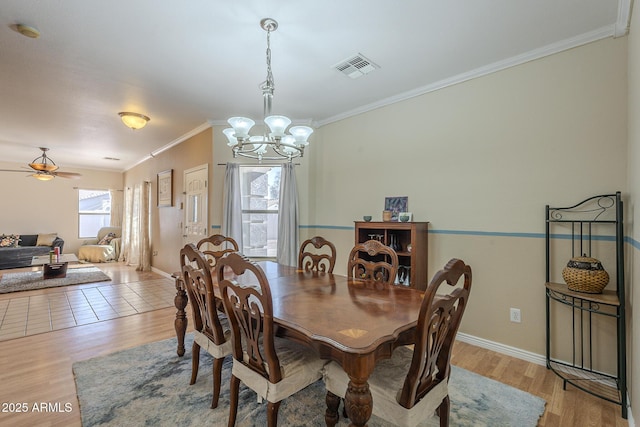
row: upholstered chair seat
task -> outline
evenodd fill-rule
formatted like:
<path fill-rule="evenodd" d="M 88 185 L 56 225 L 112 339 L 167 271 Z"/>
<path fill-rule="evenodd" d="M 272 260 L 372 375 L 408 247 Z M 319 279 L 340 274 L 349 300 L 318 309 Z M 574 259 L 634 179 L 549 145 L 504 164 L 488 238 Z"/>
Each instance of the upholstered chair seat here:
<path fill-rule="evenodd" d="M 391 420 L 399 426 L 417 426 L 426 419 L 431 418 L 448 394 L 448 382 L 442 381 L 426 396 L 410 409 L 405 408 L 398 404 L 398 400 L 404 384 L 406 375 L 413 356 L 413 350 L 406 347 L 399 347 L 394 352 L 392 358 L 379 362 L 368 381 L 374 404 L 372 413 L 380 418 Z M 325 367 L 325 374 L 324 378 L 327 389 L 340 396 L 344 396 L 350 379 L 339 364 L 332 362 Z"/>

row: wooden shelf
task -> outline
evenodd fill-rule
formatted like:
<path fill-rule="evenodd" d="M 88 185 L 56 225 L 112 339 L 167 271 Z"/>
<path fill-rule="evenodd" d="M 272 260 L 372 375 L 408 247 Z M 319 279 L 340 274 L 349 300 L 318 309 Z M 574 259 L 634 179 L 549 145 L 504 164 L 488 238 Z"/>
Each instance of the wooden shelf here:
<path fill-rule="evenodd" d="M 402 249 L 396 251 L 399 258 L 399 265 L 410 265 L 410 286 L 420 290 L 425 290 L 428 283 L 428 222 L 397 222 L 375 221 L 368 222 L 362 221 L 355 221 L 355 244 L 360 243 L 372 239 L 371 235 L 375 235 L 386 245 L 390 245 L 393 235 Z M 408 245 L 411 245 L 411 251 L 408 251 Z"/>
<path fill-rule="evenodd" d="M 600 294 L 595 294 L 580 292 L 569 290 L 567 284 L 548 282 L 545 285 L 547 289 L 558 294 L 565 295 L 569 297 L 576 298 L 600 304 L 615 306 L 619 306 L 620 304 L 619 298 L 616 292 L 612 290 L 605 290 Z"/>

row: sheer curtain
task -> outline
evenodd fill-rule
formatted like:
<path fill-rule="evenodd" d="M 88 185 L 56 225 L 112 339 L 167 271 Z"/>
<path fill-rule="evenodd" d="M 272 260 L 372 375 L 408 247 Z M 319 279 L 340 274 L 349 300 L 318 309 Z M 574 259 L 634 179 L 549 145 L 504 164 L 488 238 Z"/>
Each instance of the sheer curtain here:
<path fill-rule="evenodd" d="M 120 257 L 120 261 L 124 261 L 127 265 L 134 266 L 139 271 L 150 271 L 150 189 L 151 185 L 148 181 L 141 184 L 136 184 L 133 189 L 129 188 L 125 189 L 124 206 L 125 212 L 122 229 L 122 248 Z"/>
<path fill-rule="evenodd" d="M 297 186 L 294 167 L 293 163 L 286 163 L 282 165 L 279 204 L 279 213 L 277 259 L 278 263 L 292 266 L 296 266 L 297 262 L 299 247 L 299 215 Z"/>
<path fill-rule="evenodd" d="M 122 227 L 123 223 L 123 191 L 110 189 L 111 205 L 110 226 L 115 227 Z"/>
<path fill-rule="evenodd" d="M 241 251 L 243 247 L 242 230 L 242 215 L 241 194 L 239 174 L 239 166 L 235 163 L 229 162 L 226 166 L 223 196 L 223 213 L 221 227 L 221 234 L 225 236 L 233 238 L 237 243 Z"/>

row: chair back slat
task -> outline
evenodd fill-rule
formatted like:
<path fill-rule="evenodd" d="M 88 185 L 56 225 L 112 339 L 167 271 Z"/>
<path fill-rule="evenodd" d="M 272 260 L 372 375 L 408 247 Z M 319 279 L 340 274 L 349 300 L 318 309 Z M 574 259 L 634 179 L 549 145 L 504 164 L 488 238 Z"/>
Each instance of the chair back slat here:
<path fill-rule="evenodd" d="M 231 253 L 218 261 L 218 280 L 221 296 L 229 321 L 232 333 L 234 359 L 266 378 L 273 383 L 279 382 L 282 378 L 279 360 L 275 350 L 272 297 L 268 281 L 264 272 L 258 265 L 239 253 Z"/>
<path fill-rule="evenodd" d="M 316 236 L 303 242 L 300 248 L 298 260 L 298 268 L 303 269 L 308 272 L 313 271 L 332 273 L 336 262 L 336 247 L 329 241 L 320 236 Z M 315 248 L 315 252 L 310 252 L 310 245 Z M 324 250 L 329 252 L 318 252 Z"/>
<path fill-rule="evenodd" d="M 214 267 L 217 265 L 217 261 L 228 253 L 238 252 L 239 248 L 237 243 L 233 238 L 218 234 L 214 234 L 197 242 L 196 248 L 203 253 L 211 266 Z"/>
<path fill-rule="evenodd" d="M 220 345 L 225 342 L 224 332 L 218 316 L 216 300 L 213 288 L 213 280 L 211 272 L 211 267 L 204 255 L 192 244 L 187 244 L 180 252 L 180 259 L 182 276 L 192 309 L 195 330 L 203 334 L 216 344 Z"/>
<path fill-rule="evenodd" d="M 350 253 L 348 263 L 348 278 L 392 284 L 394 283 L 397 273 L 399 263 L 397 254 L 393 249 L 376 240 L 368 240 L 354 246 Z M 365 253 L 371 257 L 371 260 L 363 259 L 360 253 Z"/>
<path fill-rule="evenodd" d="M 416 339 L 412 361 L 400 395 L 398 399 L 399 404 L 410 409 L 433 388 L 442 381 L 448 381 L 450 373 L 450 360 L 452 347 L 468 300 L 472 279 L 471 268 L 462 261 L 457 259 L 451 259 L 447 265 L 434 276 L 427 289 L 420 310 L 416 332 Z M 462 287 L 455 287 L 462 276 L 464 279 Z"/>

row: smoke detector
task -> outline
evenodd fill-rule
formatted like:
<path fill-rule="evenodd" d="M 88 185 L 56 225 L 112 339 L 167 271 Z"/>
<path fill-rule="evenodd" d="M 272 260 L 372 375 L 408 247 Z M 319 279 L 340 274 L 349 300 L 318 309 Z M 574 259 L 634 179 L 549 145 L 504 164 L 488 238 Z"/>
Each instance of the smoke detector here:
<path fill-rule="evenodd" d="M 338 71 L 353 79 L 356 79 L 369 73 L 380 67 L 359 53 L 332 66 Z"/>

